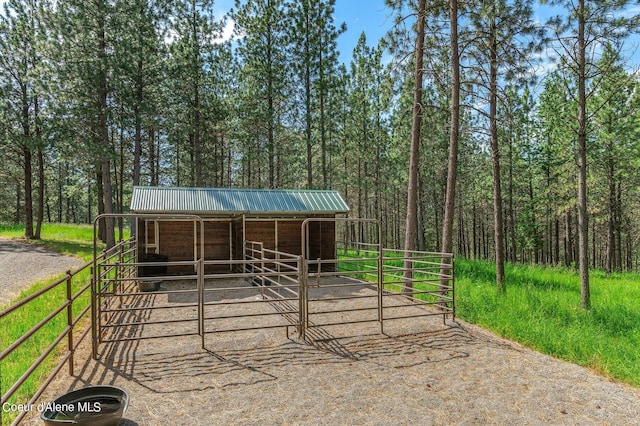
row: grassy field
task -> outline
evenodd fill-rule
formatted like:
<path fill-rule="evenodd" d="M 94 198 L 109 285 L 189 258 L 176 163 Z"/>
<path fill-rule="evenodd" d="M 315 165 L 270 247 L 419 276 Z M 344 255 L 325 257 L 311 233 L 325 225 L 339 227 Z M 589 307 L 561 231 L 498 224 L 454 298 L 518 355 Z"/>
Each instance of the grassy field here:
<path fill-rule="evenodd" d="M 580 308 L 580 278 L 573 270 L 522 265 L 506 265 L 507 294 L 498 296 L 495 287 L 495 265 L 489 262 L 473 261 L 458 259 L 456 263 L 456 296 L 457 314 L 460 318 L 492 330 L 498 334 L 544 353 L 585 366 L 607 376 L 640 387 L 640 275 L 631 273 L 617 274 L 608 277 L 601 271 L 591 271 L 591 294 L 592 308 L 586 311 Z"/>

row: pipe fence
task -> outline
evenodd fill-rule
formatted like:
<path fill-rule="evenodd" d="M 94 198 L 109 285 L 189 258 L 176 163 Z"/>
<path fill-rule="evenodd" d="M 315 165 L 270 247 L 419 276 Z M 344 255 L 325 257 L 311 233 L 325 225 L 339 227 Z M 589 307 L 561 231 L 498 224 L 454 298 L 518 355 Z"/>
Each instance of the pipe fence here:
<path fill-rule="evenodd" d="M 22 299 L 0 312 L 0 324 L 4 330 L 0 348 L 0 363 L 2 367 L 2 388 L 1 405 L 14 404 L 33 405 L 58 373 L 67 365 L 70 376 L 74 375 L 75 353 L 79 345 L 91 331 L 91 292 L 94 261 L 90 262 L 74 271 L 68 271 L 63 277 Z M 96 256 L 96 260 L 101 263 L 107 259 L 114 262 L 124 256 L 125 248 L 132 240 L 127 240 Z M 24 411 L 2 412 L 2 417 L 17 414 L 10 424 L 17 425 L 28 412 Z M 51 366 L 51 357 L 59 356 L 55 365 Z M 29 398 L 28 401 L 19 401 L 18 398 Z M 41 367 L 51 369 L 45 372 L 41 371 Z M 45 378 L 38 384 L 40 376 Z"/>

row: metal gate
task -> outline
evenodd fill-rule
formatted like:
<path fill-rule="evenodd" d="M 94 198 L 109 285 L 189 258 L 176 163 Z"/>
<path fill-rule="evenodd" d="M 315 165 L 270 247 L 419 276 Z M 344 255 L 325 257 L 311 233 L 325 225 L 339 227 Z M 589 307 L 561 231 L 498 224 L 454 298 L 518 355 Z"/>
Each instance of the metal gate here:
<path fill-rule="evenodd" d="M 94 262 L 92 286 L 92 324 L 93 354 L 96 359 L 99 343 L 195 335 L 199 335 L 204 349 L 208 334 L 275 328 L 286 328 L 287 337 L 292 326 L 302 339 L 315 340 L 322 337 L 324 328 L 359 323 L 378 323 L 380 332 L 384 333 L 384 321 L 436 315 L 455 317 L 453 262 L 452 254 L 387 250 L 382 247 L 379 222 L 371 219 L 314 218 L 303 221 L 301 228 L 301 256 L 265 248 L 263 242 L 243 241 L 241 259 L 206 260 L 204 246 L 204 223 L 201 217 L 193 215 L 112 214 L 99 216 L 94 223 Z M 144 259 L 134 238 L 110 256 L 98 257 L 96 241 L 98 221 L 116 218 L 149 221 L 179 220 L 192 222 L 194 233 L 194 259 L 187 261 L 169 261 L 165 259 Z M 327 253 L 311 253 L 310 238 L 317 238 L 319 234 L 333 239 Z M 179 275 L 143 273 L 151 267 L 166 268 L 171 267 L 188 267 L 193 273 Z M 208 268 L 224 271 L 217 273 L 204 273 Z M 146 249 L 158 244 L 145 241 Z"/>
<path fill-rule="evenodd" d="M 203 276 L 204 228 L 202 219 L 195 215 L 106 214 L 97 217 L 94 222 L 94 260 L 92 284 L 92 327 L 93 357 L 97 358 L 99 344 L 153 338 L 163 338 L 190 335 L 198 335 L 202 333 L 202 290 L 204 286 Z M 164 259 L 145 259 L 145 253 L 140 253 L 140 247 L 134 237 L 119 252 L 108 257 L 97 260 L 97 228 L 101 221 L 117 220 L 130 220 L 134 234 L 140 218 L 144 222 L 153 221 L 157 230 L 158 222 L 170 220 L 190 221 L 193 223 L 194 243 L 199 242 L 199 247 L 194 247 L 194 259 L 189 261 L 176 261 L 170 262 Z M 165 269 L 171 267 L 189 267 L 193 273 L 179 277 L 194 283 L 188 288 L 178 290 L 162 286 L 163 284 L 176 278 L 166 274 L 146 273 L 151 270 Z M 177 294 L 183 295 L 185 300 L 174 303 L 165 303 Z M 157 238 L 148 247 L 155 250 L 158 242 Z"/>
<path fill-rule="evenodd" d="M 455 320 L 453 254 L 383 249 L 381 231 L 377 219 L 329 219 L 313 218 L 304 221 L 302 227 L 302 247 L 304 262 L 304 272 L 302 286 L 302 338 L 312 331 L 332 326 L 378 322 L 380 333 L 384 333 L 384 321 L 442 315 L 443 323 L 449 315 Z M 343 224 L 341 236 L 336 228 L 336 238 L 340 243 L 336 248 L 334 257 L 311 259 L 309 250 L 312 225 L 325 223 Z"/>
<path fill-rule="evenodd" d="M 302 257 L 265 248 L 262 242 L 244 241 L 241 259 L 205 260 L 203 218 L 193 215 L 108 214 L 98 216 L 94 223 L 94 261 L 92 285 L 92 321 L 93 357 L 97 358 L 99 344 L 146 339 L 199 335 L 204 349 L 206 334 L 274 328 L 285 328 L 287 335 L 292 326 L 301 334 L 300 309 L 300 289 L 302 265 Z M 154 221 L 156 237 L 149 242 L 145 235 L 145 251 L 149 248 L 158 249 L 157 228 L 159 221 L 193 221 L 194 237 L 194 259 L 187 261 L 169 261 L 165 259 L 145 260 L 140 247 L 133 238 L 119 251 L 105 258 L 99 257 L 97 251 L 97 227 L 100 221 L 115 219 Z M 169 267 L 189 267 L 193 272 L 189 274 L 174 275 L 165 273 Z M 154 268 L 160 268 L 160 274 L 143 272 Z M 218 273 L 204 273 L 207 268 L 223 271 Z"/>

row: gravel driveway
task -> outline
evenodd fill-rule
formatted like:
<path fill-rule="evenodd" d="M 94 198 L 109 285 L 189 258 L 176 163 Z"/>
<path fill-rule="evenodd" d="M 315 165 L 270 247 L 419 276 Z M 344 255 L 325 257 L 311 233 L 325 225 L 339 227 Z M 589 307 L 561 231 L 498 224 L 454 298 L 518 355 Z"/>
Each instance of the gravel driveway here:
<path fill-rule="evenodd" d="M 80 259 L 56 253 L 35 245 L 14 240 L 0 239 L 0 306 L 6 306 L 24 290 L 37 281 L 61 274 L 70 269 L 78 268 L 85 263 Z"/>

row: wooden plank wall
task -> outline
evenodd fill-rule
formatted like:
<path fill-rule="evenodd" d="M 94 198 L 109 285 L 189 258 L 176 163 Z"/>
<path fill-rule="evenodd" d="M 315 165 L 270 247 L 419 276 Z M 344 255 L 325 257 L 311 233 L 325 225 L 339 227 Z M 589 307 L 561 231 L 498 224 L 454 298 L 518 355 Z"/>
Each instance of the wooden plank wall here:
<path fill-rule="evenodd" d="M 268 249 L 275 250 L 276 248 L 275 221 L 269 221 L 246 219 L 245 224 L 245 240 L 250 241 L 262 242 L 264 247 Z"/>
<path fill-rule="evenodd" d="M 235 259 L 243 259 L 243 240 L 263 242 L 265 248 L 277 250 L 295 255 L 301 255 L 301 227 L 304 219 L 259 220 L 250 218 L 246 219 L 243 227 L 243 219 L 239 218 L 222 221 L 205 221 L 205 244 L 204 250 L 205 260 L 227 260 L 231 256 Z M 192 261 L 194 257 L 194 223 L 190 221 L 159 221 L 159 248 L 158 253 L 168 257 L 170 261 Z M 318 222 L 310 221 L 309 226 L 309 236 L 310 251 L 308 255 L 309 259 L 334 259 L 336 254 L 335 229 L 335 222 Z M 189 266 L 171 266 L 168 270 L 169 274 L 193 273 L 193 268 Z M 141 248 L 144 243 L 144 220 L 139 220 L 138 239 Z M 215 268 L 208 266 L 205 273 L 229 270 L 229 266 Z M 148 231 L 153 239 L 153 221 L 150 221 Z M 243 229 L 247 234 L 243 236 Z"/>
<path fill-rule="evenodd" d="M 295 255 L 301 255 L 301 230 L 302 220 L 297 220 L 293 221 L 278 221 L 278 250 Z"/>
<path fill-rule="evenodd" d="M 169 261 L 190 261 L 194 259 L 194 223 L 190 221 L 160 221 L 159 226 L 159 254 L 167 256 Z M 204 260 L 228 260 L 230 256 L 230 230 L 228 221 L 204 221 Z M 188 266 L 169 266 L 168 273 L 193 273 L 193 268 Z M 229 270 L 228 266 L 220 266 L 210 265 L 205 268 L 205 273 Z M 197 245 L 197 251 L 200 247 L 200 242 L 198 238 Z M 196 226 L 199 233 L 199 222 Z"/>

